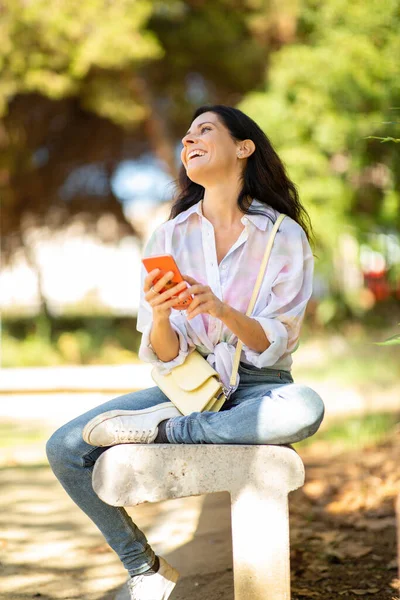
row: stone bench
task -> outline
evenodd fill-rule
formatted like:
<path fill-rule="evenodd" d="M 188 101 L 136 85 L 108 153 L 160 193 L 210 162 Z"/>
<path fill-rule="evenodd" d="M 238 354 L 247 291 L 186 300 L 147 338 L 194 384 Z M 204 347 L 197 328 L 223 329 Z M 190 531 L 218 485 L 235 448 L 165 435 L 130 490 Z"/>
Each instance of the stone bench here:
<path fill-rule="evenodd" d="M 97 461 L 93 473 L 93 489 L 104 502 L 114 506 L 131 507 L 142 503 L 226 491 L 231 494 L 232 537 L 234 584 L 235 600 L 290 600 L 290 575 L 288 493 L 304 485 L 304 465 L 295 450 L 287 446 L 158 444 L 140 445 L 126 444 L 112 447 L 105 451 Z"/>

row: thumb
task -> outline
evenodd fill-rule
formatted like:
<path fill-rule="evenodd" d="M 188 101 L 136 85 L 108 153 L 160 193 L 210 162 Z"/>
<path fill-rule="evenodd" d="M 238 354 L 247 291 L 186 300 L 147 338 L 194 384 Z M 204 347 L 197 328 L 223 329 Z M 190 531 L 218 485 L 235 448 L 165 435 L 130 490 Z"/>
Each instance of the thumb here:
<path fill-rule="evenodd" d="M 182 274 L 182 276 L 188 283 L 193 284 L 197 283 L 197 281 L 191 277 L 185 274 Z"/>

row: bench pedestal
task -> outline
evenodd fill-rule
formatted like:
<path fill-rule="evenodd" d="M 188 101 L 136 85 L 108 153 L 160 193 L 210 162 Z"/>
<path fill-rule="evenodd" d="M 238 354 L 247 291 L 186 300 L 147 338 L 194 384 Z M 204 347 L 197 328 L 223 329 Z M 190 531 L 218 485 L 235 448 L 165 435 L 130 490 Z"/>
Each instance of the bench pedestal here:
<path fill-rule="evenodd" d="M 104 452 L 96 463 L 93 473 L 93 487 L 98 496 L 109 505 L 129 507 L 143 503 L 217 492 L 228 491 L 231 496 L 232 526 L 232 547 L 233 551 L 235 600 L 290 600 L 289 524 L 288 503 L 288 493 L 302 486 L 304 482 L 304 467 L 300 458 L 292 448 L 283 446 L 156 444 L 143 445 L 135 444 L 116 445 Z"/>

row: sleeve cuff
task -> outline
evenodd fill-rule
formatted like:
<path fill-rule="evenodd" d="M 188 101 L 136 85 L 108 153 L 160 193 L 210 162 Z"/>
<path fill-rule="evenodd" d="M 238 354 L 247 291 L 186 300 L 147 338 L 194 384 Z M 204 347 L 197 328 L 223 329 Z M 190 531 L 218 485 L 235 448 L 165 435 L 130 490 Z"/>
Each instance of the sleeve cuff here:
<path fill-rule="evenodd" d="M 160 369 L 160 373 L 164 375 L 168 374 L 175 367 L 183 364 L 187 356 L 195 349 L 195 345 L 191 341 L 187 339 L 183 331 L 175 323 L 170 322 L 172 329 L 177 332 L 179 339 L 179 353 L 173 360 L 166 362 L 159 360 L 159 359 L 152 346 L 150 340 L 150 334 L 152 326 L 152 321 L 143 330 L 141 342 L 138 353 L 140 360 L 147 362 Z"/>
<path fill-rule="evenodd" d="M 266 336 L 270 343 L 270 345 L 264 352 L 259 353 L 243 345 L 243 350 L 248 361 L 255 366 L 259 368 L 272 366 L 280 359 L 287 350 L 288 340 L 288 333 L 286 328 L 277 318 L 252 317 L 261 324 Z"/>

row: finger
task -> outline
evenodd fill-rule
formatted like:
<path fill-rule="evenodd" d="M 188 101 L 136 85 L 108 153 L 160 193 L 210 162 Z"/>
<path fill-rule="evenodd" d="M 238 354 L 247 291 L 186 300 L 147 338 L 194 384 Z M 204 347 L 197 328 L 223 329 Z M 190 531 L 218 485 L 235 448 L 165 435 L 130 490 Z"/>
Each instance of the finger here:
<path fill-rule="evenodd" d="M 163 300 L 160 300 L 160 296 L 156 296 L 149 301 L 150 306 L 153 308 L 158 308 L 165 309 L 170 308 L 176 305 L 179 301 L 177 297 L 176 296 L 174 297 Z"/>
<path fill-rule="evenodd" d="M 152 286 L 154 280 L 160 272 L 160 269 L 155 269 L 148 273 L 144 280 L 144 290 L 145 292 L 149 291 L 151 286 Z"/>
<path fill-rule="evenodd" d="M 204 306 L 208 305 L 209 299 L 209 298 L 207 294 L 203 294 L 201 295 L 197 295 L 191 303 L 187 310 L 188 314 L 192 313 L 195 309 L 200 308 L 200 312 L 204 312 Z"/>
<path fill-rule="evenodd" d="M 155 303 L 156 305 L 161 304 L 168 301 L 174 297 L 178 299 L 178 295 L 186 286 L 186 282 L 181 282 L 178 284 L 168 289 L 161 293 L 159 292 L 155 297 L 156 302 Z M 154 287 L 154 291 L 157 291 L 157 287 Z"/>
<path fill-rule="evenodd" d="M 202 304 L 195 309 L 196 310 L 189 311 L 189 308 L 187 311 L 187 319 L 190 320 L 196 316 L 203 313 L 207 313 L 207 306 L 206 304 Z"/>
<path fill-rule="evenodd" d="M 148 290 L 153 287 L 155 291 L 159 292 L 162 288 L 166 286 L 173 276 L 173 272 L 171 271 L 164 273 L 159 269 L 155 269 L 154 271 L 150 272 L 148 276 L 145 281 L 147 281 L 148 286 Z"/>
<path fill-rule="evenodd" d="M 153 283 L 153 289 L 158 293 L 160 293 L 163 288 L 167 288 L 169 290 L 174 285 L 170 285 L 174 275 L 173 271 L 169 271 L 165 273 L 164 273 L 162 277 L 155 283 Z"/>
<path fill-rule="evenodd" d="M 191 308 L 191 306 L 187 309 L 186 313 L 187 319 L 190 320 L 195 316 L 198 314 L 200 314 L 202 311 L 200 307 L 198 307 L 194 309 Z"/>
<path fill-rule="evenodd" d="M 213 304 L 209 299 L 201 303 L 193 310 L 187 311 L 187 317 L 189 320 L 194 317 L 200 314 L 208 313 L 209 314 L 213 307 Z"/>
<path fill-rule="evenodd" d="M 180 282 L 172 287 L 170 291 L 174 294 L 182 293 L 187 290 L 189 286 L 188 286 L 187 282 L 183 281 L 184 282 Z"/>
<path fill-rule="evenodd" d="M 187 290 L 184 290 L 180 295 L 181 298 L 187 297 L 190 295 L 201 295 L 205 290 L 204 286 L 200 284 L 198 284 L 187 288 Z"/>
<path fill-rule="evenodd" d="M 195 279 L 187 275 L 182 274 L 182 277 L 189 283 L 193 285 L 198 283 Z"/>
<path fill-rule="evenodd" d="M 189 313 L 194 310 L 198 305 L 199 307 L 199 300 L 195 297 L 190 303 L 187 309 L 188 313 Z"/>

